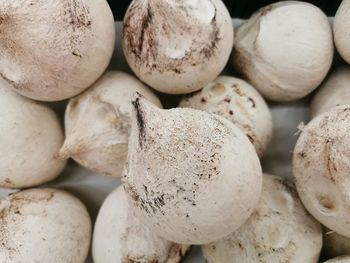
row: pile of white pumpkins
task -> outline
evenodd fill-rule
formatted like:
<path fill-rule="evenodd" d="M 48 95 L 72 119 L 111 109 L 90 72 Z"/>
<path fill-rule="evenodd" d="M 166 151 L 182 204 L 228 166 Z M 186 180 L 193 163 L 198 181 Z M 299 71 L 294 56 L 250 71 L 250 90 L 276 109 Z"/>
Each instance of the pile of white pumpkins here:
<path fill-rule="evenodd" d="M 175 263 L 181 261 L 192 245 L 200 245 L 208 263 L 253 262 L 280 263 L 284 262 L 301 263 L 318 262 L 323 247 L 329 262 L 350 262 L 350 221 L 350 66 L 344 63 L 326 78 L 333 62 L 334 44 L 344 60 L 350 63 L 350 0 L 343 1 L 336 15 L 332 28 L 326 15 L 317 7 L 300 1 L 279 2 L 260 9 L 234 31 L 230 15 L 221 0 L 133 0 L 124 18 L 122 41 L 124 54 L 131 69 L 137 77 L 118 71 L 110 71 L 102 75 L 110 62 L 115 42 L 115 25 L 110 8 L 105 0 L 68 0 L 52 1 L 2 0 L 0 5 L 0 184 L 2 188 L 23 189 L 0 201 L 0 263 L 78 263 L 85 262 L 92 242 L 92 252 L 95 263 Z M 270 111 L 264 98 L 281 103 L 297 100 L 308 95 L 319 87 L 310 103 L 312 121 L 300 128 L 300 135 L 293 154 L 293 165 L 295 184 L 281 177 L 263 174 L 259 158 L 263 156 L 272 137 L 273 124 Z M 100 210 L 93 234 L 91 219 L 83 203 L 68 192 L 50 188 L 33 188 L 51 181 L 61 173 L 69 158 L 99 174 L 121 178 L 122 185 L 108 196 Z M 57 116 L 44 102 L 69 99 L 64 126 L 65 134 Z M 177 108 L 163 110 L 158 93 L 185 94 Z M 229 61 L 239 77 L 219 76 Z"/>

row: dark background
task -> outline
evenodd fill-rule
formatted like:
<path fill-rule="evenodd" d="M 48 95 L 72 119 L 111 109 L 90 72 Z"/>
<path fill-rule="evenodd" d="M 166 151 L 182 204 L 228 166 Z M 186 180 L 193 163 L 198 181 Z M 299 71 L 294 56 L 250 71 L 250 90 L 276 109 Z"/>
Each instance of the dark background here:
<path fill-rule="evenodd" d="M 257 10 L 257 9 L 266 5 L 278 1 L 264 0 L 223 0 L 228 8 L 230 12 L 232 17 L 236 17 L 245 18 L 249 17 L 253 12 Z M 303 1 L 308 2 L 314 4 L 323 9 L 325 13 L 329 16 L 334 16 L 335 13 L 341 2 L 341 0 L 318 0 L 314 1 Z M 122 20 L 126 10 L 131 1 L 132 0 L 108 0 L 109 3 L 112 9 L 114 14 L 115 20 Z"/>

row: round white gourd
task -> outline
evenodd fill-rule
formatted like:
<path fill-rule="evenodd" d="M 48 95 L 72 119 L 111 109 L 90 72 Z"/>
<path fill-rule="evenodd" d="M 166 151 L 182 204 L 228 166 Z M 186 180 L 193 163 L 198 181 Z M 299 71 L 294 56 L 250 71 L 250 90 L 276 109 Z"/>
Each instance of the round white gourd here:
<path fill-rule="evenodd" d="M 238 126 L 248 137 L 253 144 L 259 156 L 261 157 L 266 149 L 272 137 L 273 130 L 273 126 L 271 113 L 266 103 L 261 95 L 250 85 L 244 81 L 233 77 L 225 76 L 220 76 L 214 81 L 204 87 L 201 91 L 185 97 L 182 100 L 178 106 L 182 107 L 198 109 L 224 117 Z"/>
<path fill-rule="evenodd" d="M 331 28 L 327 17 L 318 7 L 301 1 L 284 1 L 272 4 L 261 9 L 237 29 L 235 46 L 231 58 L 231 62 L 240 73 L 258 90 L 268 99 L 282 102 L 295 100 L 303 97 L 312 92 L 323 81 L 331 66 L 333 59 L 333 40 Z"/>
<path fill-rule="evenodd" d="M 123 41 L 123 50 L 129 65 L 139 78 L 153 88 L 164 93 L 177 94 L 190 93 L 200 89 L 217 77 L 227 64 L 233 45 L 233 26 L 230 14 L 221 0 L 170 0 L 166 1 L 160 0 L 146 0 L 142 1 L 134 0 L 129 7 L 124 18 Z"/>
<path fill-rule="evenodd" d="M 11 188 L 21 188 L 28 187 L 45 183 L 57 177 L 65 167 L 66 163 L 58 158 L 58 152 L 63 143 L 64 137 L 61 125 L 55 113 L 48 107 L 21 96 L 12 91 L 9 85 L 0 78 L 0 148 L 2 152 L 0 160 L 0 187 Z"/>
<path fill-rule="evenodd" d="M 146 86 L 136 78 L 123 72 L 115 71 L 111 71 L 106 74 L 88 90 L 76 97 L 71 99 L 67 107 L 65 115 L 65 129 L 66 137 L 65 142 L 60 151 L 60 157 L 63 159 L 72 158 L 80 164 L 99 174 L 108 175 L 116 177 L 120 177 L 127 157 L 129 135 L 130 131 L 132 108 L 131 100 L 135 92 L 138 92 L 150 101 L 161 108 L 161 103 L 155 94 Z"/>
<path fill-rule="evenodd" d="M 112 263 L 137 262 L 178 263 L 190 247 L 186 245 L 179 245 L 163 239 L 154 234 L 144 225 L 140 221 L 134 214 L 129 205 L 124 189 L 121 185 L 107 197 L 100 210 L 95 224 L 92 248 L 94 263 Z"/>
<path fill-rule="evenodd" d="M 0 258 L 2 262 L 11 262 L 15 263 L 26 262 L 39 262 L 62 263 L 72 262 L 77 263 L 84 263 L 87 257 L 90 245 L 91 231 L 91 221 L 88 213 L 85 207 L 80 200 L 64 191 L 52 189 L 30 189 L 13 194 L 0 202 Z"/>
<path fill-rule="evenodd" d="M 0 4 L 0 37 L 1 41 L 0 52 L 0 76 L 8 82 L 20 94 L 37 100 L 50 101 L 62 100 L 73 96 L 83 91 L 96 81 L 105 70 L 113 53 L 115 38 L 115 26 L 113 16 L 106 0 L 66 0 L 62 1 L 50 0 L 38 0 L 34 1 L 22 0 L 2 0 Z"/>
<path fill-rule="evenodd" d="M 159 236 L 177 243 L 186 244 L 201 244 L 210 242 L 223 237 L 232 232 L 242 225 L 253 211 L 260 197 L 262 174 L 259 159 L 253 146 L 243 132 L 231 122 L 219 116 L 192 109 L 179 108 L 168 110 L 159 109 L 140 96 L 133 101 L 134 109 L 127 165 L 122 180 L 132 206 L 140 220 Z"/>

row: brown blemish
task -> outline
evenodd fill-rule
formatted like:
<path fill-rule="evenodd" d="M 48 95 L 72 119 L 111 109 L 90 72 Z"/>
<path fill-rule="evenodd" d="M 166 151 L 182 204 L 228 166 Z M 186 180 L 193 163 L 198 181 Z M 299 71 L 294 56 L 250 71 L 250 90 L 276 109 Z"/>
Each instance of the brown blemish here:
<path fill-rule="evenodd" d="M 164 193 L 159 196 L 153 199 L 153 202 L 156 207 L 160 208 L 165 205 L 164 194 Z"/>
<path fill-rule="evenodd" d="M 206 103 L 208 101 L 203 97 L 202 96 L 201 101 L 202 103 Z"/>
<path fill-rule="evenodd" d="M 122 263 L 138 263 L 142 262 L 147 263 L 159 263 L 158 259 L 151 259 L 147 260 L 146 258 L 140 258 L 136 260 L 131 258 L 130 256 L 126 256 L 126 257 L 122 259 Z M 146 260 L 148 261 L 145 261 Z"/>
<path fill-rule="evenodd" d="M 148 196 L 149 192 L 148 191 L 148 187 L 145 185 L 143 185 L 146 196 Z"/>
<path fill-rule="evenodd" d="M 91 26 L 92 21 L 88 9 L 83 5 L 81 1 L 75 0 L 68 0 L 70 1 L 65 1 L 66 9 L 69 15 L 69 24 L 72 25 L 73 29 L 86 28 L 90 28 Z"/>
<path fill-rule="evenodd" d="M 29 90 L 26 86 L 22 85 L 21 84 L 14 81 L 8 78 L 2 73 L 0 71 L 0 77 L 2 78 L 7 82 L 14 88 L 17 90 L 25 90 L 25 89 Z"/>
<path fill-rule="evenodd" d="M 139 57 L 141 52 L 142 54 L 143 45 L 146 38 L 145 36 L 147 31 L 147 29 L 149 26 L 151 24 L 153 15 L 152 14 L 150 4 L 148 4 L 148 8 L 147 9 L 146 14 L 143 18 L 143 19 L 141 23 L 141 31 L 138 48 L 138 55 Z"/>
<path fill-rule="evenodd" d="M 347 107 L 343 109 L 343 113 L 345 113 L 346 115 L 346 117 L 349 117 L 347 115 L 348 115 L 350 111 L 350 107 Z"/>
<path fill-rule="evenodd" d="M 4 24 L 8 22 L 10 18 L 9 15 L 5 14 L 0 14 L 0 25 Z"/>
<path fill-rule="evenodd" d="M 277 178 L 272 179 L 277 182 L 276 183 L 275 185 L 285 192 L 287 192 L 291 194 L 294 200 L 295 199 L 299 199 L 298 194 L 294 185 L 292 182 L 285 178 L 281 178 L 275 177 Z M 283 186 L 281 187 L 278 186 Z"/>
<path fill-rule="evenodd" d="M 180 74 L 184 72 L 180 67 L 176 67 L 172 70 L 177 74 Z"/>
<path fill-rule="evenodd" d="M 148 2 L 147 7 L 141 6 L 145 4 L 141 2 L 133 2 L 129 8 L 128 12 L 129 14 L 124 21 L 123 33 L 124 41 L 126 41 L 125 47 L 129 49 L 132 54 L 139 60 L 148 61 L 148 56 L 155 57 L 156 53 L 154 49 L 156 46 L 153 39 L 152 34 L 149 29 L 153 19 L 153 14 L 151 8 L 151 6 Z M 144 46 L 147 53 L 143 54 Z M 156 67 L 156 64 L 152 65 L 152 67 Z M 145 11 L 140 13 L 140 10 Z M 146 48 L 147 47 L 153 47 L 151 48 Z"/>
<path fill-rule="evenodd" d="M 247 134 L 246 134 L 251 143 L 255 144 L 254 143 L 254 139 L 251 135 Z"/>
<path fill-rule="evenodd" d="M 82 58 L 82 55 L 78 54 L 75 50 L 74 52 L 73 50 L 72 55 L 76 56 L 80 58 Z"/>
<path fill-rule="evenodd" d="M 175 262 L 180 262 L 181 258 L 185 256 L 186 251 L 182 251 L 182 249 L 181 245 L 175 244 L 174 244 L 169 248 L 168 255 L 166 262 L 170 261 L 171 260 L 169 259 L 174 260 L 174 258 L 177 258 L 179 260 Z"/>
<path fill-rule="evenodd" d="M 261 9 L 260 12 L 261 16 L 266 16 L 273 8 L 272 4 L 271 6 L 270 4 L 269 6 L 267 6 Z"/>
<path fill-rule="evenodd" d="M 211 41 L 208 45 L 201 50 L 200 53 L 203 54 L 204 58 L 209 59 L 214 55 L 217 49 L 217 45 L 221 40 L 220 36 L 219 38 L 220 32 L 220 31 L 216 21 L 217 11 L 216 6 L 215 8 L 215 14 L 212 20 L 211 24 L 213 28 L 213 30 L 209 37 L 209 38 Z"/>
<path fill-rule="evenodd" d="M 124 189 L 136 203 L 137 202 L 140 200 L 140 197 L 135 188 L 134 188 L 130 185 L 125 183 L 124 185 Z"/>
<path fill-rule="evenodd" d="M 259 142 L 259 141 L 254 131 L 253 131 L 251 126 L 247 125 L 242 125 L 242 129 L 243 129 L 246 135 L 252 144 L 255 144 L 255 141 Z"/>
<path fill-rule="evenodd" d="M 33 200 L 38 201 L 43 201 L 47 202 L 51 201 L 54 197 L 55 196 L 55 192 L 54 190 L 46 189 L 46 191 L 37 195 L 32 195 L 31 190 L 28 190 L 28 193 L 25 195 L 17 195 L 15 192 L 15 194 L 11 196 L 11 206 L 18 207 L 19 209 L 23 207 L 25 205 L 33 201 Z"/>
<path fill-rule="evenodd" d="M 335 142 L 331 139 L 328 139 L 326 142 L 326 153 L 325 153 L 327 157 L 327 169 L 329 173 L 329 179 L 334 183 L 336 182 L 336 178 L 334 174 L 335 173 L 338 171 L 335 161 L 332 156 L 332 151 L 331 149 L 334 143 Z"/>
<path fill-rule="evenodd" d="M 142 149 L 143 145 L 143 144 L 145 140 L 145 129 L 144 114 L 141 107 L 140 102 L 140 97 L 139 97 L 132 101 L 132 105 L 134 106 L 136 112 L 136 116 L 138 128 L 139 136 L 139 144 Z"/>
<path fill-rule="evenodd" d="M 137 206 L 144 211 L 149 214 L 155 214 L 160 213 L 165 216 L 165 212 L 162 209 L 163 206 L 166 205 L 166 201 L 171 200 L 175 198 L 173 195 L 160 192 L 154 192 L 153 190 L 149 190 L 147 186 L 143 186 L 143 192 L 145 193 L 146 197 L 144 198 L 140 196 L 137 192 L 137 190 L 132 187 L 129 186 L 131 185 L 124 184 L 124 187 L 134 201 Z"/>
<path fill-rule="evenodd" d="M 256 104 L 254 100 L 250 97 L 248 99 L 251 103 L 253 108 L 257 107 L 256 106 Z"/>
<path fill-rule="evenodd" d="M 241 90 L 237 84 L 234 84 L 231 86 L 239 96 L 244 96 L 244 94 Z"/>
<path fill-rule="evenodd" d="M 22 214 L 19 209 L 20 208 L 16 208 L 14 211 L 14 214 L 18 215 L 22 215 Z"/>
<path fill-rule="evenodd" d="M 231 115 L 233 115 L 234 114 L 232 110 L 230 110 L 229 113 Z"/>
<path fill-rule="evenodd" d="M 298 156 L 303 159 L 304 158 L 306 157 L 306 153 L 302 151 L 302 152 L 297 153 L 297 157 Z"/>
<path fill-rule="evenodd" d="M 225 98 L 224 101 L 228 103 L 230 103 L 231 102 L 231 98 Z"/>
<path fill-rule="evenodd" d="M 333 160 L 331 159 L 333 158 L 328 157 L 327 160 L 327 168 L 330 174 L 330 178 L 329 179 L 334 183 L 336 182 L 335 177 L 333 175 L 333 171 L 336 172 L 337 172 L 337 169 L 335 164 Z"/>

